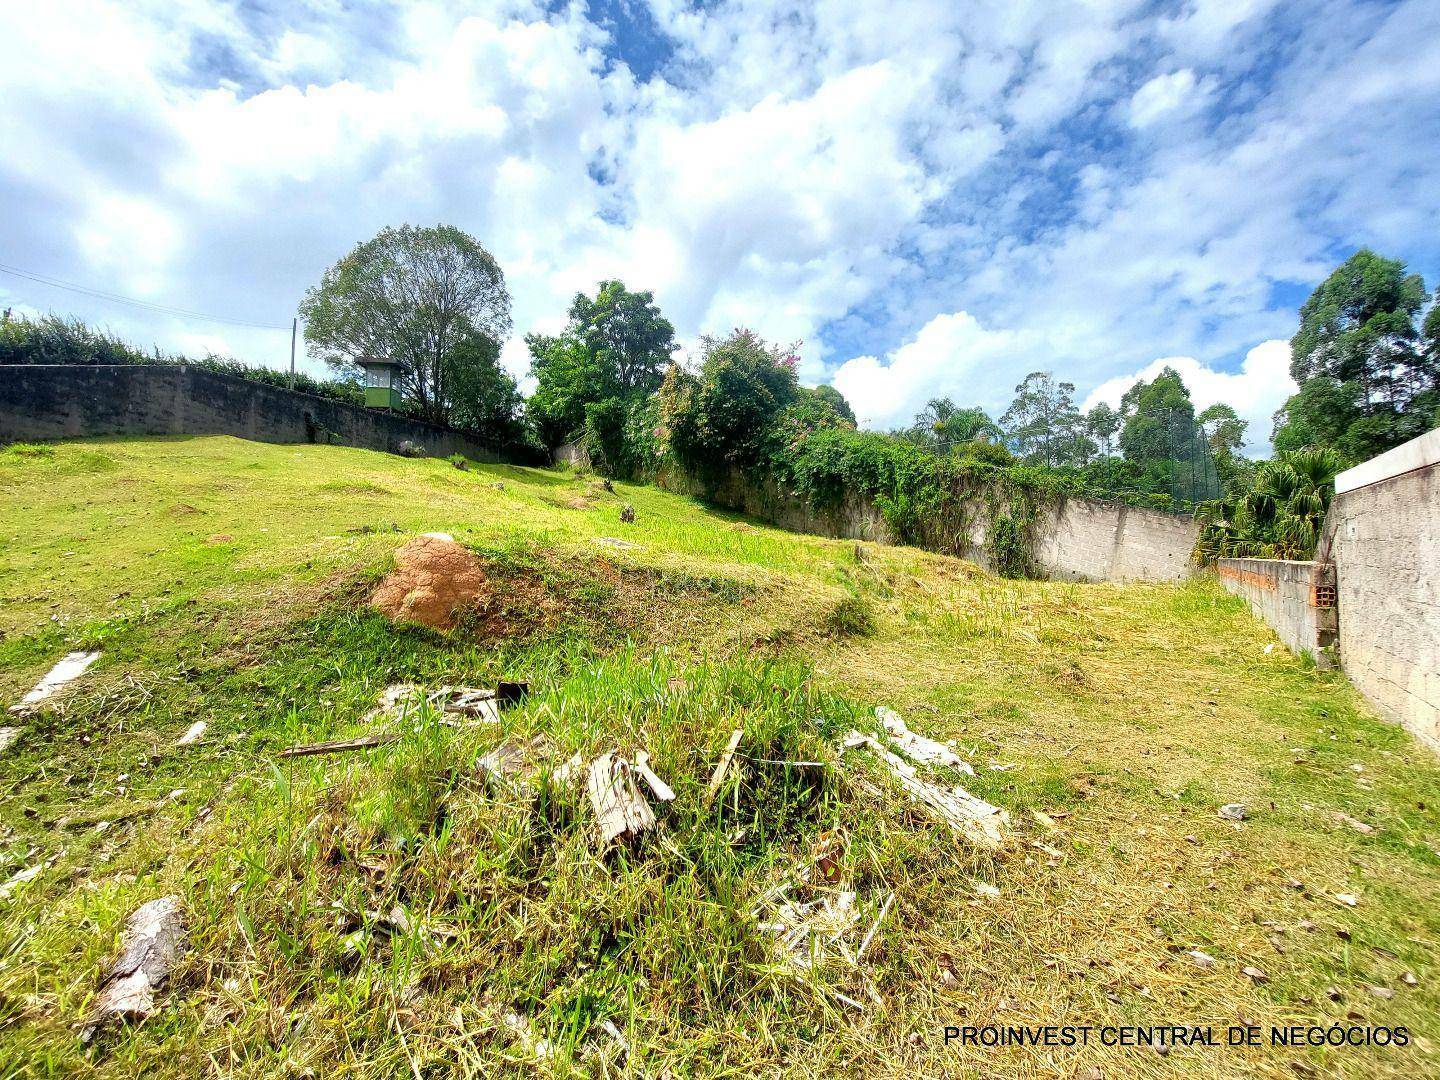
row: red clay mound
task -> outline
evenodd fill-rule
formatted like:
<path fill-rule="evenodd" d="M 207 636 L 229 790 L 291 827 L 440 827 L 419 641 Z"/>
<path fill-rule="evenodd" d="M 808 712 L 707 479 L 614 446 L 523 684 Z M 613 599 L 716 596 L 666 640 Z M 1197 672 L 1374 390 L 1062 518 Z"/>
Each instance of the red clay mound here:
<path fill-rule="evenodd" d="M 370 599 L 370 604 L 396 623 L 418 623 L 440 630 L 449 630 L 455 625 L 457 610 L 471 606 L 486 589 L 486 579 L 480 560 L 462 545 L 443 535 L 424 535 L 411 540 L 398 549 L 395 556 L 396 568 L 378 584 Z"/>

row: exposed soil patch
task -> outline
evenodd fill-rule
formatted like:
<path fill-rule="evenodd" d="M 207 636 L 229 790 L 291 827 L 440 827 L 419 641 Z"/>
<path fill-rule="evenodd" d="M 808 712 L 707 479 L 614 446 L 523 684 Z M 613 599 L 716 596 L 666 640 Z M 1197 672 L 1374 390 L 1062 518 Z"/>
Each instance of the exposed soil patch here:
<path fill-rule="evenodd" d="M 396 623 L 417 623 L 439 630 L 450 630 L 455 624 L 457 612 L 470 607 L 486 590 L 486 576 L 478 557 L 453 539 L 427 535 L 410 540 L 395 553 L 396 568 L 378 584 L 370 599 L 370 604 Z"/>

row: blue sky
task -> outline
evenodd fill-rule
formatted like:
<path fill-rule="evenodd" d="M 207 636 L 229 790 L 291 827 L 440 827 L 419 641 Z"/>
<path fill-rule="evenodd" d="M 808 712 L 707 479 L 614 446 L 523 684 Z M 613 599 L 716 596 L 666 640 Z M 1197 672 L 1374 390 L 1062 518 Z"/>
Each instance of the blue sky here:
<path fill-rule="evenodd" d="M 800 348 L 808 381 L 835 381 L 870 425 L 900 424 L 934 395 L 1001 410 L 1027 371 L 1052 370 L 1088 400 L 1116 400 L 1130 381 L 1168 361 L 1181 369 L 1200 403 L 1227 400 L 1252 421 L 1251 450 L 1264 450 L 1271 413 L 1289 391 L 1285 352 L 1300 300 L 1338 262 L 1362 244 L 1406 261 L 1435 285 L 1440 264 L 1440 3 L 1229 0 L 860 4 L 595 0 L 591 3 L 145 0 L 0 1 L 8 32 L 0 42 L 0 263 L 173 307 L 282 326 L 326 265 L 385 224 L 454 222 L 497 255 L 514 294 L 517 336 L 504 355 L 518 375 L 527 364 L 519 334 L 558 328 L 571 293 L 610 276 L 653 291 L 686 342 L 742 324 Z M 285 366 L 289 332 L 206 322 L 109 303 L 0 273 L 0 304 L 83 316 L 142 344 Z"/>

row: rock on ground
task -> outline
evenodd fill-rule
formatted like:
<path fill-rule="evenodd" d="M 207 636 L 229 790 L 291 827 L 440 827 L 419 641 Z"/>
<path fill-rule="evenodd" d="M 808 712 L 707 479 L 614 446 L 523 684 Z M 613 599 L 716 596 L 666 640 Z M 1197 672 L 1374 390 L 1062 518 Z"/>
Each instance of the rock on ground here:
<path fill-rule="evenodd" d="M 486 579 L 480 560 L 463 545 L 441 535 L 426 535 L 410 540 L 395 553 L 396 568 L 381 581 L 370 598 L 370 603 L 394 622 L 418 623 L 446 631 L 454 626 L 457 611 L 471 605 L 486 590 Z"/>

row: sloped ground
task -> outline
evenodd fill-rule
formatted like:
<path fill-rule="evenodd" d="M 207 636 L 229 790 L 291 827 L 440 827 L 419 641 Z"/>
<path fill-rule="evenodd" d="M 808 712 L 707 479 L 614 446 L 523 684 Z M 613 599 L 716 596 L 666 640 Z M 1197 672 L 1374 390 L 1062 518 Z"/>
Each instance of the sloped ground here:
<path fill-rule="evenodd" d="M 657 491 L 538 470 L 452 466 L 329 447 L 274 447 L 221 438 L 90 442 L 0 456 L 0 701 L 15 701 L 68 649 L 101 648 L 101 659 L 0 753 L 0 885 L 35 866 L 0 899 L 0 1072 L 8 1074 L 311 1076 L 674 1075 L 1440 1075 L 1436 1051 L 1440 766 L 1365 711 L 1343 679 L 1304 669 L 1231 597 L 1204 581 L 1180 588 L 1004 582 L 942 556 L 783 534 Z M 955 743 L 977 772 L 964 786 L 1011 813 L 1011 839 L 996 856 L 963 843 L 883 784 L 860 784 L 833 744 L 883 703 L 901 711 L 914 729 Z M 502 742 L 539 734 L 552 761 L 644 746 L 678 797 L 658 810 L 662 827 L 630 851 L 597 854 L 583 794 L 563 785 L 499 786 L 477 779 L 475 760 Z M 167 892 L 183 898 L 191 946 L 149 1022 L 79 1042 L 78 1031 L 130 910 Z M 452 635 L 393 627 L 363 602 L 406 537 L 439 529 L 473 548 L 484 563 L 488 598 Z M 891 893 L 895 899 L 858 963 L 834 956 L 803 970 L 783 957 L 751 908 L 821 850 L 828 877 L 854 892 L 867 929 Z M 365 733 L 377 693 L 393 682 L 486 684 L 528 678 L 533 694 L 495 726 L 457 725 L 426 711 L 391 745 L 336 757 L 278 760 L 281 747 Z M 946 1025 L 1211 1025 L 1263 1026 L 1261 1048 L 977 1047 L 944 1042 Z M 1272 1048 L 1270 1024 L 1407 1026 L 1406 1047 Z M 746 733 L 724 787 L 707 809 L 703 791 L 733 729 Z M 1216 815 L 1232 801 L 1249 808 L 1239 826 Z M 208 723 L 198 742 L 175 745 L 197 719 Z"/>

